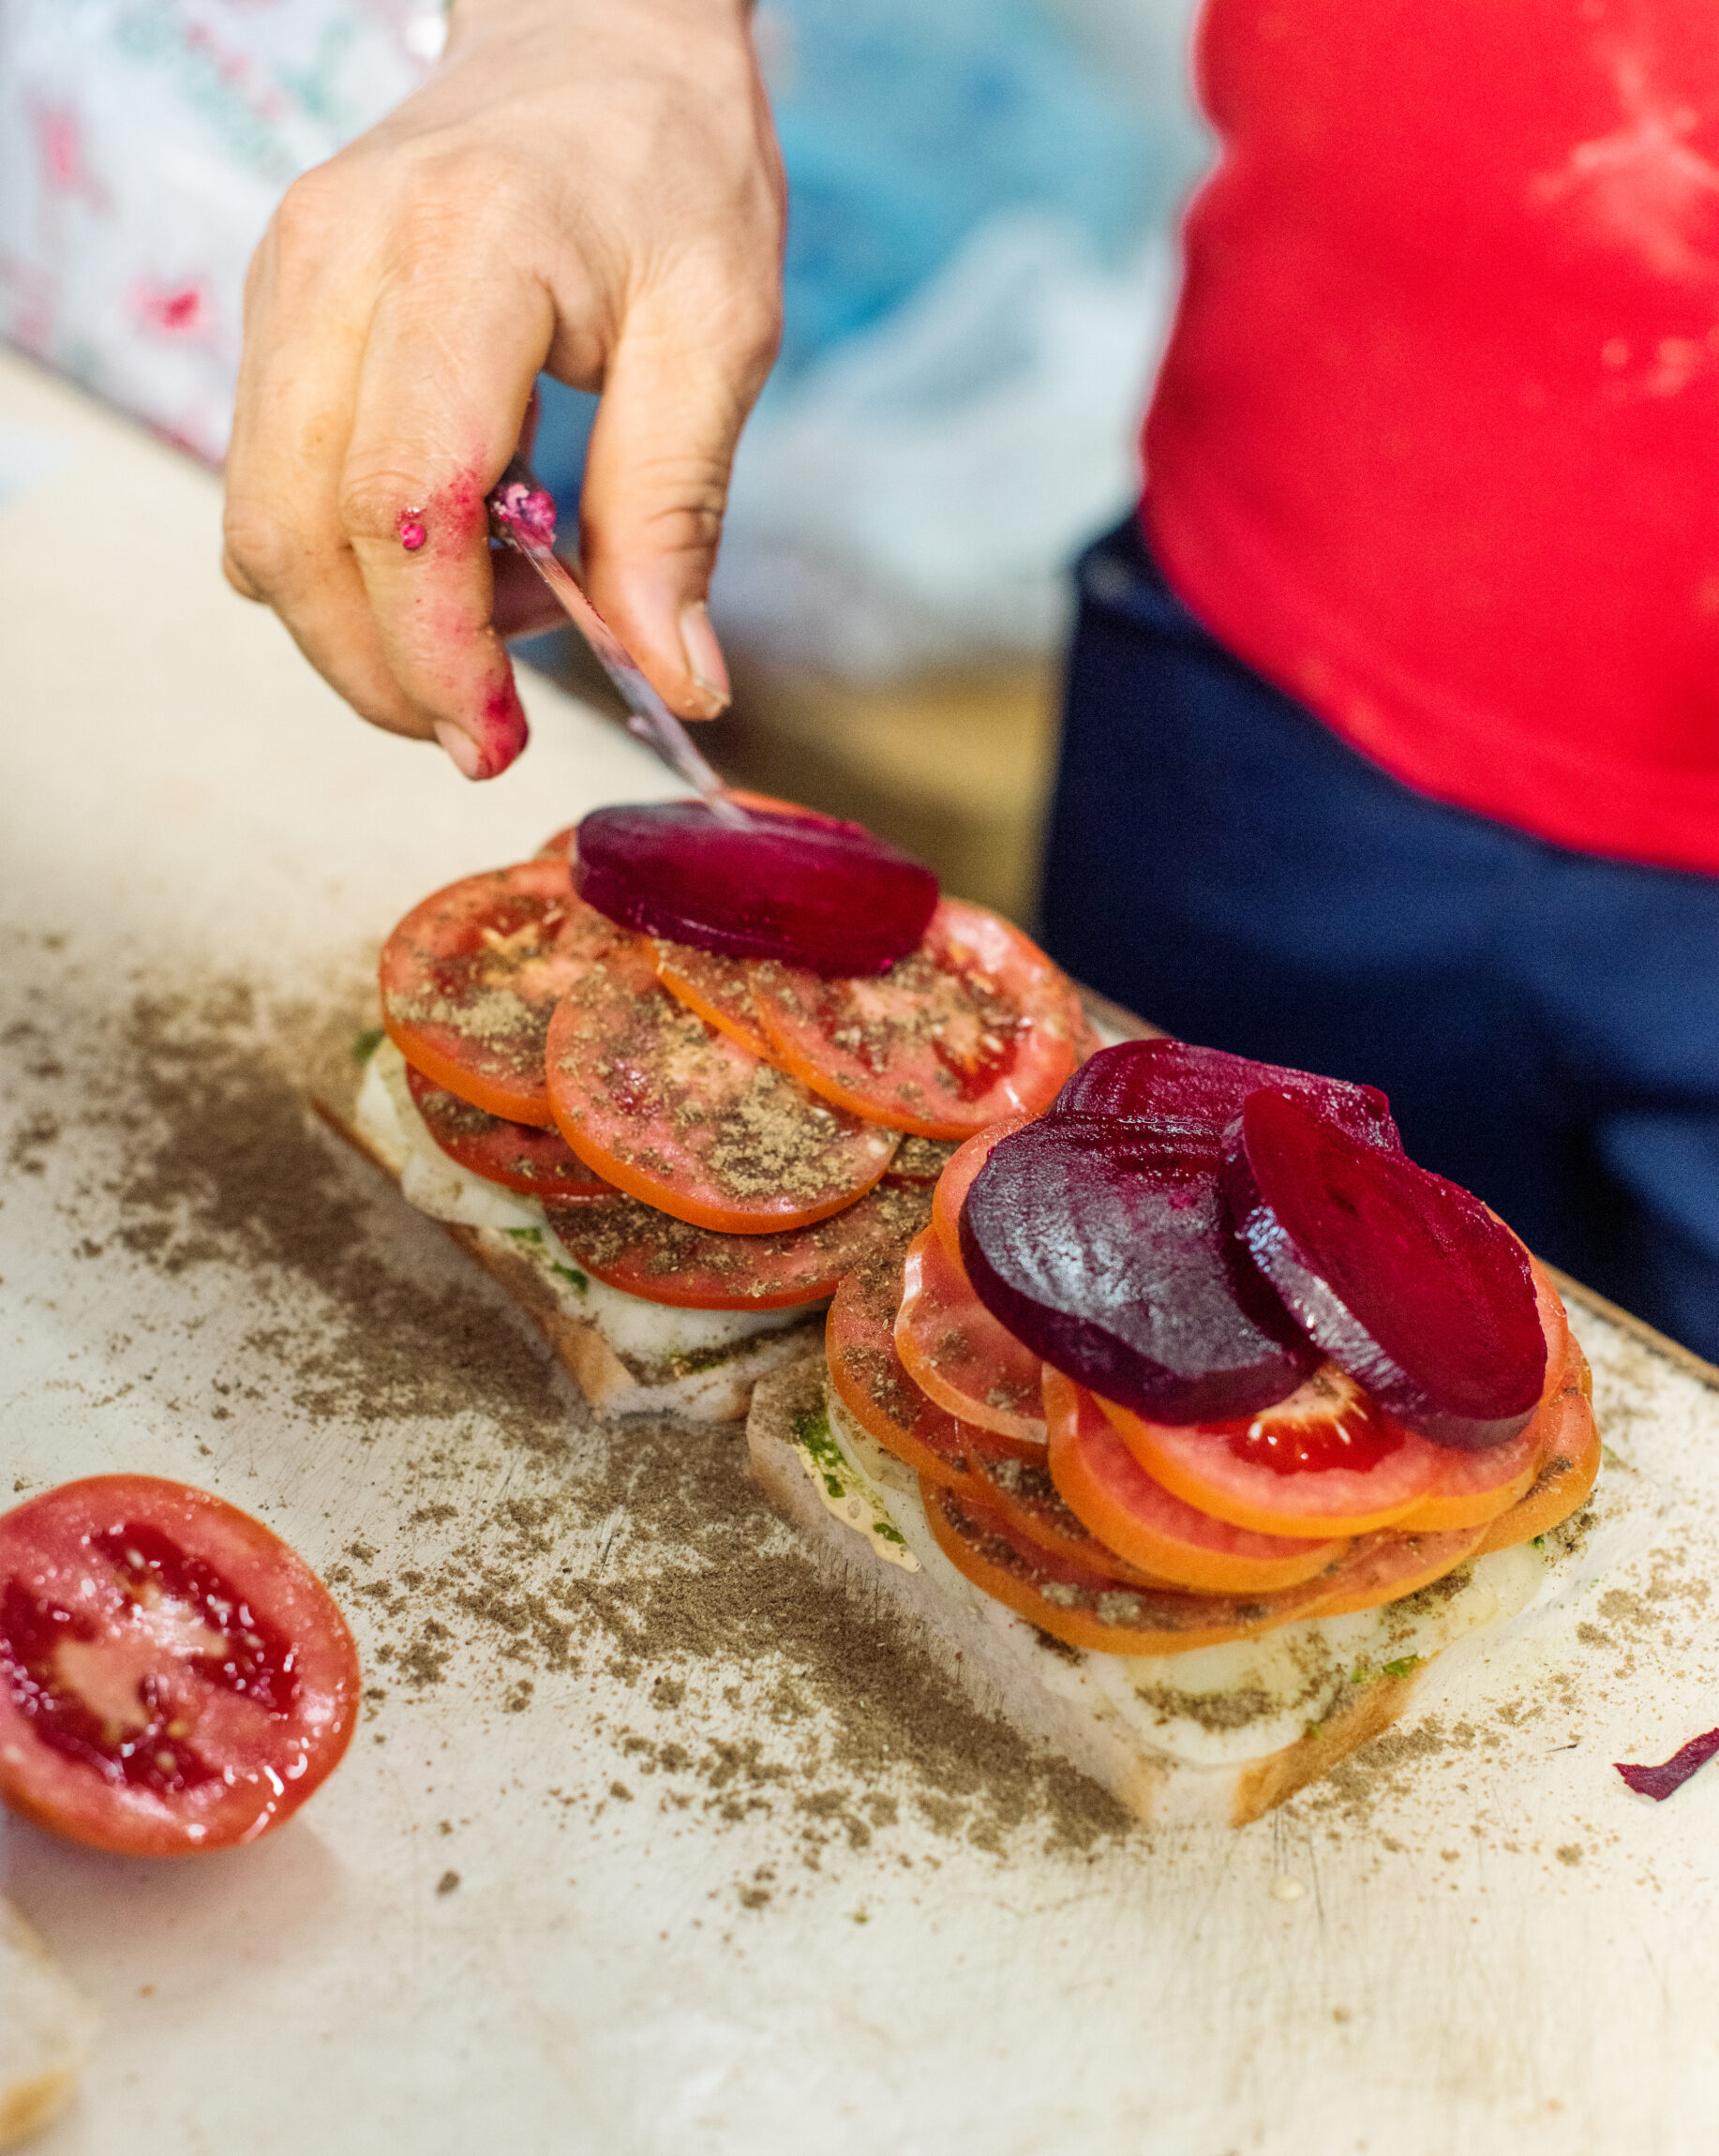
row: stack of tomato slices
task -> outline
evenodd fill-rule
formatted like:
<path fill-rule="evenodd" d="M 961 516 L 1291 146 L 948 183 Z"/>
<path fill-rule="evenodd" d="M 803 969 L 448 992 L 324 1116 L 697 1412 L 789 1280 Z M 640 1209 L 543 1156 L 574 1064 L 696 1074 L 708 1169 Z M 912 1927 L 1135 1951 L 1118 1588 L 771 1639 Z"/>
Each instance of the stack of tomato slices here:
<path fill-rule="evenodd" d="M 561 833 L 532 861 L 462 879 L 415 906 L 389 936 L 380 966 L 384 1026 L 407 1061 L 411 1096 L 436 1145 L 470 1172 L 543 1201 L 547 1220 L 575 1264 L 616 1288 L 664 1305 L 752 1311 L 825 1301 L 846 1271 L 923 1222 L 933 1184 L 954 1145 L 1009 1113 L 1046 1108 L 1091 1042 L 1072 985 L 1026 937 L 993 912 L 930 891 L 917 914 L 897 912 L 915 940 L 880 970 L 848 975 L 819 968 L 828 952 L 809 947 L 805 963 L 735 955 L 722 921 L 726 887 L 705 892 L 697 850 L 676 891 L 686 940 L 642 933 L 581 898 L 578 833 Z M 699 814 L 686 804 L 604 813 L 604 893 L 619 889 L 628 843 L 656 875 Z M 746 796 L 757 818 L 758 876 L 733 880 L 731 913 L 745 917 L 760 884 L 770 884 L 775 952 L 795 914 L 783 905 L 780 827 L 799 813 Z M 725 834 L 722 874 L 747 859 L 747 835 Z M 866 856 L 859 827 L 834 825 L 848 861 Z M 870 872 L 888 880 L 900 859 L 881 849 Z M 911 898 L 929 875 L 900 870 Z M 632 920 L 641 908 L 607 898 Z"/>
<path fill-rule="evenodd" d="M 845 1280 L 830 1310 L 826 1348 L 834 1396 L 864 1432 L 917 1473 L 932 1535 L 961 1573 L 1061 1642 L 1128 1655 L 1163 1655 L 1404 1599 L 1484 1554 L 1540 1536 L 1584 1502 L 1600 1464 L 1585 1362 L 1549 1277 L 1477 1202 L 1407 1160 L 1382 1095 L 1165 1041 L 1101 1051 L 1075 1076 L 1048 1115 L 1007 1117 L 962 1145 L 937 1183 L 931 1224 L 900 1250 L 874 1255 Z M 1280 1120 L 1314 1164 L 1312 1199 L 1271 1154 Z M 1342 1222 L 1342 1263 L 1328 1229 Z"/>

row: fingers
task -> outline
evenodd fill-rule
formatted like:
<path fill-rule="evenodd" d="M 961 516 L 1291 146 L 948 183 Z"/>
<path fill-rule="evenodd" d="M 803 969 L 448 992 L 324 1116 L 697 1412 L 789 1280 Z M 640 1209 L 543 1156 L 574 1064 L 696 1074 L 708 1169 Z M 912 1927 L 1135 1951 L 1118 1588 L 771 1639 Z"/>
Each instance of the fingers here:
<path fill-rule="evenodd" d="M 474 278 L 470 264 L 483 256 L 465 232 L 439 262 L 432 244 L 411 249 L 410 272 L 383 285 L 369 333 L 339 491 L 339 517 L 392 679 L 469 777 L 491 777 L 509 765 L 524 745 L 527 728 L 504 645 L 491 617 L 495 600 L 485 497 L 511 457 L 552 327 L 552 306 L 541 283 L 507 270 Z"/>
<path fill-rule="evenodd" d="M 673 308 L 640 307 L 628 317 L 608 367 L 588 451 L 581 506 L 581 552 L 590 598 L 673 709 L 685 718 L 713 717 L 730 701 L 726 666 L 705 606 L 717 549 L 736 441 L 774 354 L 776 329 L 773 310 L 766 305 L 747 322 L 736 319 L 739 302 L 730 283 L 720 305 L 695 328 L 690 278 L 676 287 Z"/>
<path fill-rule="evenodd" d="M 363 716 L 390 730 L 428 739 L 432 724 L 404 695 L 392 673 L 338 511 L 341 476 L 368 321 L 367 307 L 322 270 L 333 255 L 339 210 L 319 173 L 290 189 L 253 262 L 246 294 L 246 337 L 227 471 L 223 570 L 236 591 L 274 606 L 311 663 Z"/>

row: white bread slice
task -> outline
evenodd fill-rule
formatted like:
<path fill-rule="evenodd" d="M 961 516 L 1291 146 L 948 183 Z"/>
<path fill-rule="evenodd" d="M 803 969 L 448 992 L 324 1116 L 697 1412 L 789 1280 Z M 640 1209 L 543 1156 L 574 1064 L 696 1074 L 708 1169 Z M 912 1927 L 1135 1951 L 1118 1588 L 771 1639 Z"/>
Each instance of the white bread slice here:
<path fill-rule="evenodd" d="M 928 1652 L 983 1710 L 1002 1715 L 1026 1741 L 1062 1755 L 1149 1824 L 1247 1825 L 1332 1768 L 1401 1715 L 1436 1657 L 1446 1669 L 1515 1620 L 1592 1577 L 1645 1536 L 1649 1505 L 1636 1476 L 1609 1466 L 1588 1507 L 1540 1542 L 1484 1557 L 1418 1595 L 1381 1610 L 1292 1624 L 1262 1638 L 1174 1656 L 1129 1659 L 1070 1648 L 1051 1639 L 962 1578 L 931 1536 L 915 1476 L 865 1437 L 829 1390 L 821 1356 L 772 1373 L 757 1385 L 747 1428 L 752 1474 L 833 1579 L 852 1592 L 893 1607 L 911 1637 L 904 1650 Z"/>
<path fill-rule="evenodd" d="M 449 1160 L 435 1145 L 405 1089 L 403 1057 L 385 1039 L 372 1050 L 348 1086 L 317 1084 L 310 1098 L 319 1115 L 426 1213 L 530 1314 L 601 1419 L 656 1413 L 700 1424 L 731 1423 L 745 1415 L 758 1376 L 803 1355 L 821 1335 L 823 1304 L 785 1310 L 726 1312 L 671 1310 L 616 1290 L 584 1273 L 557 1243 L 537 1203 L 487 1183 Z"/>
<path fill-rule="evenodd" d="M 0 1896 L 0 2149 L 15 2147 L 62 2116 L 75 2094 L 79 2073 L 92 2045 L 98 2023 L 95 2009 L 54 1962 L 38 1937 L 10 1903 Z"/>

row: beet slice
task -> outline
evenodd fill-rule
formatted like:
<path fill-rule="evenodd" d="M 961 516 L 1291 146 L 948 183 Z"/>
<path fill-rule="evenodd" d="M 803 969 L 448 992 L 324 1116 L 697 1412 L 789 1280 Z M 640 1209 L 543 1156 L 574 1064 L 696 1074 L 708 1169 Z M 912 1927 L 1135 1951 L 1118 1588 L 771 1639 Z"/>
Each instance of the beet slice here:
<path fill-rule="evenodd" d="M 1319 1108 L 1349 1134 L 1396 1153 L 1403 1149 L 1385 1095 L 1377 1087 L 1320 1076 L 1168 1039 L 1129 1041 L 1095 1054 L 1065 1085 L 1051 1111 L 1103 1114 L 1147 1123 L 1156 1130 L 1191 1145 L 1204 1136 L 1217 1148 L 1250 1093 L 1266 1086 Z"/>
<path fill-rule="evenodd" d="M 938 901 L 934 874 L 855 824 L 819 816 L 752 808 L 744 830 L 723 825 L 698 801 L 606 807 L 588 815 L 578 826 L 574 879 L 580 895 L 595 909 L 627 928 L 734 957 L 779 961 L 829 977 L 882 974 L 919 945 Z"/>
<path fill-rule="evenodd" d="M 1399 1422 L 1436 1443 L 1460 1449 L 1484 1449 L 1517 1437 L 1536 1410 L 1544 1385 L 1547 1352 L 1528 1256 L 1511 1234 L 1469 1192 L 1407 1160 L 1355 1138 L 1327 1115 L 1272 1089 L 1250 1095 L 1228 1140 L 1226 1180 L 1233 1219 L 1252 1258 L 1307 1334 Z"/>
<path fill-rule="evenodd" d="M 1216 1162 L 1203 1142 L 1188 1147 L 1114 1117 L 1063 1113 L 1041 1118 L 998 1142 L 974 1179 L 960 1216 L 960 1250 L 975 1295 L 1013 1334 L 1054 1369 L 1155 1422 L 1182 1424 L 1248 1416 L 1292 1394 L 1320 1359 L 1235 1239 Z"/>

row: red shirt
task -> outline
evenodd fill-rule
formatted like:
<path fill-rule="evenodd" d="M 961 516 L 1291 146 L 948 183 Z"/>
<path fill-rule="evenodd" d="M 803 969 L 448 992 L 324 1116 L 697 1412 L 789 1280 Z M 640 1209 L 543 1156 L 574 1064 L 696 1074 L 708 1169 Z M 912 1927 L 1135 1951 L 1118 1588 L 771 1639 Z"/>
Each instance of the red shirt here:
<path fill-rule="evenodd" d="M 1580 849 L 1719 874 L 1719 0 L 1209 0 L 1200 42 L 1201 90 L 1223 155 L 1186 222 L 1187 284 L 1146 432 L 1146 525 L 1170 582 L 1222 642 L 1385 768 L 1422 790 Z"/>

